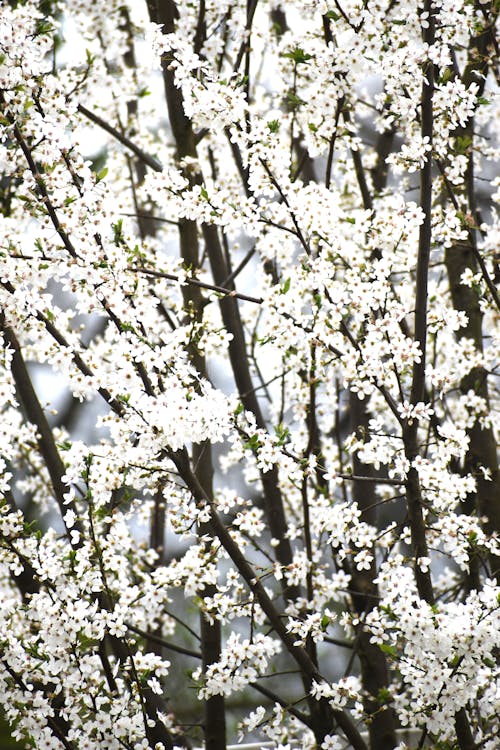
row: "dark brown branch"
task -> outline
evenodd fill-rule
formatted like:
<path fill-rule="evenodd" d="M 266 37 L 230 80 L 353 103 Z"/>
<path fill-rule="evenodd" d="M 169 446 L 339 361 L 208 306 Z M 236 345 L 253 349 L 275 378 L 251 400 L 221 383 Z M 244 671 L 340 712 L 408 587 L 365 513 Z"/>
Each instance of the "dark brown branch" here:
<path fill-rule="evenodd" d="M 83 359 L 74 349 L 52 322 L 40 311 L 36 311 L 33 315 L 36 319 L 43 323 L 47 331 L 58 344 L 66 349 L 71 350 L 71 357 L 78 370 L 84 375 L 88 377 L 93 377 L 93 372 L 91 368 L 87 366 Z M 124 405 L 113 397 L 107 389 L 100 387 L 96 390 L 111 409 L 118 415 L 123 415 L 124 411 Z M 10 294 L 14 294 L 15 290 L 10 282 L 0 281 L 0 283 Z"/>
<path fill-rule="evenodd" d="M 239 309 L 236 300 L 228 296 L 220 300 L 221 313 L 226 329 L 232 333 L 233 337 L 229 344 L 229 354 L 238 392 L 245 408 L 254 414 L 258 428 L 267 429 L 255 391 L 250 373 L 246 346 Z M 290 541 L 287 537 L 287 525 L 279 483 L 277 467 L 273 466 L 269 471 L 261 472 L 261 479 L 266 500 L 266 512 L 272 536 L 278 540 L 276 551 L 278 560 L 284 567 L 292 563 L 293 557 Z M 227 270 L 216 227 L 204 225 L 203 231 L 215 282 L 227 278 Z M 298 594 L 297 589 L 287 590 L 285 581 L 285 596 L 295 598 Z"/>
<path fill-rule="evenodd" d="M 157 172 L 163 172 L 163 165 L 156 159 L 145 152 L 131 141 L 130 139 L 99 116 L 89 110 L 84 105 L 78 104 L 78 111 L 105 131 L 112 136 L 119 142 L 132 152 L 139 160 L 152 169 Z"/>
<path fill-rule="evenodd" d="M 197 652 L 172 643 L 153 633 L 145 631 L 127 622 L 125 625 L 130 631 L 142 637 L 159 645 L 168 650 L 194 658 L 201 660 L 202 657 L 201 652 Z"/>
<path fill-rule="evenodd" d="M 256 397 L 253 390 L 242 323 L 236 299 L 227 294 L 219 303 L 224 324 L 233 337 L 229 344 L 229 354 L 237 388 L 245 408 L 254 413 L 258 427 L 265 427 L 265 423 Z M 180 161 L 187 156 L 197 158 L 195 138 L 190 120 L 185 115 L 181 90 L 175 86 L 174 76 L 169 64 L 169 60 L 165 58 L 162 62 L 164 85 L 171 128 L 175 140 L 178 157 Z M 286 536 L 287 526 L 278 479 L 277 470 L 274 466 L 271 471 L 261 474 L 266 502 L 267 515 L 271 533 L 279 541 L 276 553 L 280 564 L 289 565 L 293 559 L 290 541 Z M 216 227 L 204 224 L 203 233 L 215 283 L 220 287 L 231 272 L 227 267 Z M 175 20 L 178 16 L 177 6 L 171 0 L 167 0 L 160 4 L 154 0 L 147 0 L 151 19 L 158 23 L 162 23 L 166 32 L 172 32 L 175 28 Z M 201 182 L 202 178 L 201 174 L 186 176 L 192 181 Z M 185 255 L 182 245 L 185 234 L 183 229 L 180 233 L 181 241 L 181 254 L 185 260 Z M 249 13 L 250 22 L 256 7 L 256 3 Z M 299 593 L 292 590 L 287 592 L 289 596 Z M 183 219 L 181 226 L 189 225 Z M 196 267 L 196 261 L 192 265 Z"/>
<path fill-rule="evenodd" d="M 256 249 L 255 244 L 247 253 L 245 256 L 237 266 L 224 280 L 222 286 L 226 287 L 234 281 L 240 273 L 243 270 L 254 255 Z"/>
<path fill-rule="evenodd" d="M 398 486 L 402 486 L 405 484 L 404 480 L 399 480 L 388 477 L 381 477 L 373 475 L 359 475 L 342 473 L 337 476 L 344 480 L 356 482 L 363 482 L 377 484 L 382 484 Z"/>
<path fill-rule="evenodd" d="M 78 511 L 72 499 L 67 497 L 69 487 L 63 482 L 62 478 L 65 473 L 65 468 L 57 449 L 53 435 L 45 414 L 34 388 L 22 354 L 20 345 L 11 327 L 5 323 L 5 317 L 2 313 L 0 317 L 0 324 L 6 344 L 13 350 L 12 365 L 12 373 L 17 390 L 29 421 L 37 428 L 38 436 L 38 446 L 49 474 L 54 493 L 69 540 L 71 537 L 70 529 L 66 525 L 64 518 L 68 510 L 72 510 L 78 520 Z M 75 520 L 75 530 L 82 532 L 81 521 Z M 79 547 L 80 543 L 72 546 Z"/>
<path fill-rule="evenodd" d="M 68 741 L 67 736 L 70 726 L 63 718 L 59 709 L 54 704 L 54 700 L 48 699 L 49 687 L 38 682 L 29 689 L 22 679 L 8 663 L 4 658 L 1 662 L 5 670 L 10 676 L 18 687 L 22 689 L 25 693 L 32 691 L 35 689 L 41 691 L 52 707 L 54 713 L 54 717 L 46 716 L 47 725 L 61 743 L 65 750 L 75 750 L 74 744 Z"/>
<path fill-rule="evenodd" d="M 274 703 L 281 705 L 288 713 L 292 715 L 305 725 L 311 728 L 311 722 L 309 717 L 290 703 L 279 696 L 279 695 L 258 683 L 250 683 L 250 687 L 266 697 Z"/>
<path fill-rule="evenodd" d="M 351 597 L 353 606 L 358 615 L 359 624 L 356 629 L 355 651 L 360 662 L 362 680 L 365 693 L 363 702 L 365 711 L 369 718 L 368 725 L 371 747 L 381 750 L 392 750 L 396 744 L 396 717 L 392 708 L 384 705 L 382 697 L 389 688 L 389 672 L 386 657 L 377 645 L 372 642 L 371 634 L 364 626 L 365 617 L 379 604 L 379 591 L 376 583 L 377 575 L 376 551 L 372 549 L 372 559 L 369 569 L 358 570 L 353 560 L 351 567 Z M 373 465 L 364 463 L 355 451 L 352 460 L 353 473 L 351 495 L 363 515 L 363 520 L 373 526 L 377 526 L 377 510 L 376 479 Z M 366 401 L 359 399 L 357 393 L 349 393 L 349 400 L 351 423 L 351 431 L 366 439 L 369 435 L 369 425 L 370 415 Z"/>
<path fill-rule="evenodd" d="M 177 275 L 158 271 L 142 267 L 133 267 L 128 270 L 136 273 L 140 273 L 158 278 L 163 278 L 174 281 L 187 284 L 218 293 L 227 296 L 262 305 L 263 299 L 239 293 L 233 289 L 204 282 L 191 278 L 182 279 Z"/>
<path fill-rule="evenodd" d="M 467 512 L 476 514 L 485 519 L 484 527 L 489 536 L 500 533 L 500 475 L 497 450 L 497 443 L 492 427 L 483 427 L 478 419 L 467 431 L 470 440 L 462 471 L 476 477 L 476 491 L 469 496 L 466 503 Z M 453 305 L 455 309 L 465 312 L 467 316 L 467 324 L 457 332 L 457 339 L 472 339 L 478 352 L 483 352 L 482 312 L 480 302 L 480 295 L 476 289 L 462 284 L 462 277 L 465 270 L 476 274 L 478 265 L 496 305 L 500 307 L 498 293 L 477 247 L 476 228 L 468 227 L 468 240 L 455 242 L 446 252 L 445 259 Z M 491 59 L 489 52 L 495 38 L 494 27 L 499 11 L 489 2 L 484 5 L 476 4 L 488 22 L 485 27 L 470 39 L 467 63 L 462 75 L 462 82 L 467 88 L 473 83 L 478 84 L 478 96 L 483 94 Z M 465 185 L 461 190 L 468 203 L 469 213 L 472 217 L 477 215 L 474 175 L 474 116 L 454 134 L 469 141 L 468 162 Z M 465 393 L 471 390 L 489 403 L 488 375 L 483 367 L 474 367 L 461 379 L 460 392 Z M 489 554 L 490 574 L 500 580 L 500 557 Z M 448 194 L 454 206 L 458 211 L 458 201 L 447 184 Z M 490 471 L 490 479 L 486 479 L 483 473 L 484 467 Z"/>
<path fill-rule="evenodd" d="M 165 93 L 170 123 L 176 145 L 178 158 L 196 157 L 196 145 L 190 120 L 185 116 L 181 92 L 175 85 L 168 62 L 165 58 L 162 62 Z M 206 750 L 223 750 L 226 746 L 226 715 L 224 695 L 212 695 L 204 701 L 204 730 Z M 221 625 L 219 621 L 211 622 L 204 612 L 200 610 L 200 637 L 203 672 L 220 659 L 221 651 Z M 184 264 L 196 272 L 201 265 L 199 249 L 199 230 L 195 221 L 180 219 L 178 225 L 180 252 Z M 206 495 L 211 498 L 213 494 L 213 469 L 210 443 L 193 446 L 192 457 L 195 478 Z M 182 288 L 185 310 L 201 324 L 206 301 L 201 294 L 201 289 L 211 287 L 191 278 Z M 174 32 L 178 13 L 174 0 L 166 0 L 161 3 L 150 0 L 148 4 L 151 19 L 163 24 L 166 33 Z M 206 34 L 205 3 L 200 2 L 195 39 L 195 52 L 200 53 Z M 189 355 L 196 370 L 203 376 L 207 376 L 205 357 L 193 344 L 189 349 Z M 191 186 L 201 183 L 201 175 L 184 171 Z M 199 597 L 212 596 L 216 592 L 214 586 L 202 586 L 199 592 Z M 210 533 L 206 523 L 201 523 L 197 532 L 202 540 Z M 222 288 L 210 290 L 226 295 L 232 291 Z M 209 551 L 210 543 L 204 544 L 205 552 Z M 144 274 L 149 272 L 145 269 L 140 269 Z"/>
<path fill-rule="evenodd" d="M 419 202 L 423 212 L 424 218 L 420 227 L 416 277 L 416 283 L 414 339 L 418 344 L 421 354 L 420 360 L 413 364 L 410 404 L 414 405 L 424 400 L 425 394 L 426 345 L 427 335 L 428 272 L 432 238 L 431 217 L 433 192 L 432 187 L 432 158 L 429 152 L 420 171 L 420 193 Z M 418 563 L 419 558 L 428 556 L 425 526 L 419 477 L 416 469 L 412 464 L 418 453 L 418 420 L 413 420 L 403 426 L 403 437 L 406 456 L 410 465 L 406 481 L 407 503 L 410 524 L 415 577 L 419 594 L 428 604 L 434 604 L 434 593 L 429 569 L 423 572 Z M 421 90 L 421 134 L 432 148 L 433 141 L 433 125 L 434 66 L 427 60 Z M 424 42 L 430 46 L 434 43 L 435 35 L 432 0 L 426 0 L 424 9 L 429 15 L 428 27 L 423 30 Z"/>
<path fill-rule="evenodd" d="M 303 673 L 312 681 L 324 682 L 323 678 L 310 658 L 305 649 L 295 644 L 295 638 L 287 631 L 285 623 L 255 572 L 230 534 L 210 500 L 206 495 L 202 487 L 191 470 L 189 460 L 185 451 L 180 451 L 171 456 L 180 474 L 193 496 L 199 507 L 210 507 L 210 524 L 213 535 L 218 538 L 227 553 L 268 618 L 271 625 Z M 324 713 L 324 737 L 331 727 L 331 718 L 336 721 L 348 738 L 355 750 L 368 750 L 367 746 L 350 716 L 344 711 L 332 710 L 326 701 L 318 701 L 319 707 Z"/>

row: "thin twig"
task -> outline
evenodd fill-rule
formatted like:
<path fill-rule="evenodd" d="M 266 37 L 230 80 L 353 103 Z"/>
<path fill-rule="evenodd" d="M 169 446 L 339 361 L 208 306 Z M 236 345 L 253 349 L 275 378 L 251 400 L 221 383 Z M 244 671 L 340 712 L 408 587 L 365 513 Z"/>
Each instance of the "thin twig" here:
<path fill-rule="evenodd" d="M 226 296 L 236 298 L 245 301 L 252 302 L 259 305 L 263 303 L 263 299 L 246 295 L 224 287 L 207 283 L 188 277 L 184 279 L 175 274 L 172 274 L 142 267 L 131 267 L 130 271 L 143 274 L 188 284 L 222 294 Z"/>
<path fill-rule="evenodd" d="M 163 165 L 155 158 L 148 154 L 135 144 L 126 136 L 103 119 L 80 104 L 78 107 L 78 111 L 90 120 L 96 124 L 112 136 L 123 145 L 135 154 L 139 160 L 157 172 L 163 172 Z"/>
<path fill-rule="evenodd" d="M 202 658 L 201 653 L 179 646 L 168 641 L 153 633 L 147 632 L 135 626 L 128 622 L 124 625 L 131 631 L 167 649 L 193 658 L 200 659 Z"/>

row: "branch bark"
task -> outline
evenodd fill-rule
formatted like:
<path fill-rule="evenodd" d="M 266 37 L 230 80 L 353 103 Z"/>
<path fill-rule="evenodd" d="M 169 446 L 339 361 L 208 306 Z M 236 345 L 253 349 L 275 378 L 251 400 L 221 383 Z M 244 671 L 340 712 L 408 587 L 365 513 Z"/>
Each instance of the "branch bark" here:
<path fill-rule="evenodd" d="M 470 513 L 476 512 L 481 518 L 486 518 L 484 528 L 488 535 L 498 535 L 500 531 L 500 475 L 497 450 L 497 442 L 491 426 L 483 426 L 478 418 L 468 430 L 469 446 L 462 471 L 475 475 L 476 481 L 476 491 L 468 499 L 466 506 Z M 458 339 L 471 339 L 478 352 L 483 352 L 482 312 L 480 305 L 480 295 L 476 289 L 462 284 L 462 276 L 465 271 L 478 272 L 476 229 L 469 227 L 467 241 L 456 242 L 446 251 L 445 260 L 453 305 L 455 309 L 466 313 L 468 322 L 457 334 Z M 473 83 L 478 84 L 478 96 L 482 95 L 494 45 L 494 29 L 498 14 L 498 7 L 489 2 L 485 4 L 475 4 L 485 17 L 485 26 L 470 42 L 467 63 L 461 77 L 463 83 L 467 88 Z M 465 126 L 456 131 L 456 139 L 468 144 L 468 165 L 465 180 L 464 197 L 468 204 L 469 214 L 475 221 L 478 214 L 475 195 L 474 172 L 474 119 L 472 116 Z M 489 406 L 488 376 L 483 367 L 474 367 L 461 381 L 460 388 L 463 395 L 471 391 L 482 398 Z M 489 554 L 490 574 L 500 580 L 500 557 Z M 485 478 L 484 469 L 489 473 L 489 478 Z"/>

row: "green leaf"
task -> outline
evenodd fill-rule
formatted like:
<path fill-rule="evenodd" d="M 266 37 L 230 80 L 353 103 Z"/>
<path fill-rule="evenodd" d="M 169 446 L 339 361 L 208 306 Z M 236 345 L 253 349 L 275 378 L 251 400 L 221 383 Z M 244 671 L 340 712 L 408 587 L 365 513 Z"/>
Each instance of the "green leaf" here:
<path fill-rule="evenodd" d="M 124 242 L 123 231 L 123 220 L 119 219 L 116 223 L 112 225 L 113 230 L 114 234 L 114 245 L 119 246 Z"/>
<path fill-rule="evenodd" d="M 378 702 L 382 704 L 386 704 L 390 702 L 391 700 L 391 695 L 390 691 L 386 688 L 380 688 L 377 695 Z"/>
<path fill-rule="evenodd" d="M 305 103 L 304 100 L 303 100 L 294 93 L 293 92 L 289 92 L 287 96 L 288 103 L 293 107 L 298 106 L 299 106 Z"/>
<path fill-rule="evenodd" d="M 295 49 L 288 53 L 284 53 L 284 57 L 293 60 L 297 64 L 303 64 L 312 59 L 312 55 L 308 54 L 300 47 L 296 47 Z"/>
<path fill-rule="evenodd" d="M 66 451 L 71 449 L 72 445 L 71 441 L 67 440 L 60 442 L 57 443 L 57 447 L 59 450 Z"/>
<path fill-rule="evenodd" d="M 290 437 L 290 433 L 289 429 L 281 424 L 274 427 L 275 434 L 278 439 L 278 446 L 282 446 L 286 444 Z"/>
<path fill-rule="evenodd" d="M 398 653 L 398 652 L 395 646 L 383 643 L 382 644 L 378 644 L 381 651 L 385 654 L 393 657 L 397 657 Z"/>
<path fill-rule="evenodd" d="M 462 154 L 467 152 L 470 147 L 472 143 L 472 138 L 468 134 L 463 136 L 457 136 L 455 142 L 455 149 L 457 152 Z"/>
<path fill-rule="evenodd" d="M 244 447 L 250 450 L 255 453 L 261 447 L 261 443 L 257 435 L 253 435 L 245 442 Z"/>
<path fill-rule="evenodd" d="M 107 176 L 108 172 L 108 168 L 104 167 L 103 169 L 99 171 L 96 175 L 96 182 L 98 183 L 100 182 Z"/>
<path fill-rule="evenodd" d="M 50 33 L 55 30 L 54 26 L 49 20 L 45 19 L 40 19 L 36 26 L 35 35 L 45 35 Z"/>
<path fill-rule="evenodd" d="M 447 83 L 452 78 L 453 72 L 450 68 L 445 68 L 441 76 L 440 81 L 442 83 Z"/>
<path fill-rule="evenodd" d="M 9 725 L 6 720 L 2 711 L 0 714 L 0 747 L 4 750 L 20 750 L 26 746 L 25 741 L 21 742 L 16 742 L 11 736 L 11 731 Z"/>

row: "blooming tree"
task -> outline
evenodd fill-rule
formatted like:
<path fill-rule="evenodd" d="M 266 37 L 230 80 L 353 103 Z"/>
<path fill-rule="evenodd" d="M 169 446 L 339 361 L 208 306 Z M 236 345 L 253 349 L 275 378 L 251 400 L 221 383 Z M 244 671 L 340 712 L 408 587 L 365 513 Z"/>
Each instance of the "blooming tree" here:
<path fill-rule="evenodd" d="M 499 748 L 500 484 L 495 436 L 498 427 L 499 269 L 498 89 L 497 2 L 485 0 L 184 0 L 3 0 L 0 4 L 0 299 L 1 303 L 0 698 L 14 737 L 39 750 L 162 750 L 199 745 L 215 750 L 244 737 L 284 747 L 371 750 L 429 746 L 450 750 Z M 400 729 L 413 729 L 406 746 Z"/>

